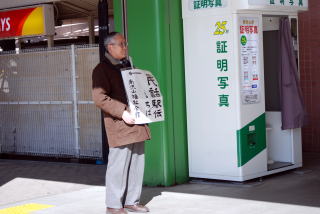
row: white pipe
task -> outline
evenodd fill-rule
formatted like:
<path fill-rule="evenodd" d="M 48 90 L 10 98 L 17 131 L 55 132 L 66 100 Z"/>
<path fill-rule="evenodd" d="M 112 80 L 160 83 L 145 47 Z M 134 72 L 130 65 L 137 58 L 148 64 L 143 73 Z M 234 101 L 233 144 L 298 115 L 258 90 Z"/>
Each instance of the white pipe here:
<path fill-rule="evenodd" d="M 72 72 L 73 98 L 73 105 L 74 123 L 75 140 L 76 150 L 76 154 L 78 158 L 80 156 L 79 137 L 79 130 L 78 115 L 77 96 L 77 91 L 76 78 L 77 80 L 76 71 L 76 65 L 75 56 L 76 58 L 75 51 L 75 46 L 73 45 L 71 45 L 71 58 Z"/>

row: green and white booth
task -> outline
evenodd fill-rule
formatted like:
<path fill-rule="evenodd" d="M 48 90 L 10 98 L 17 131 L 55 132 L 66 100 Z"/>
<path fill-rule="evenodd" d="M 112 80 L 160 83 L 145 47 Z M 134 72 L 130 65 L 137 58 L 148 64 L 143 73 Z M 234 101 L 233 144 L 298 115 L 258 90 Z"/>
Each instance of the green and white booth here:
<path fill-rule="evenodd" d="M 297 32 L 297 25 L 298 13 L 308 9 L 308 0 L 182 0 L 182 7 L 184 34 L 185 70 L 188 135 L 189 177 L 239 181 L 243 181 L 303 166 L 302 165 L 301 129 L 281 130 L 281 112 L 277 105 L 280 90 L 277 86 L 278 66 L 276 62 L 279 50 L 279 43 L 278 36 L 280 18 L 286 16 L 291 20 L 292 30 Z M 295 49 L 298 53 L 298 38 L 294 37 Z"/>

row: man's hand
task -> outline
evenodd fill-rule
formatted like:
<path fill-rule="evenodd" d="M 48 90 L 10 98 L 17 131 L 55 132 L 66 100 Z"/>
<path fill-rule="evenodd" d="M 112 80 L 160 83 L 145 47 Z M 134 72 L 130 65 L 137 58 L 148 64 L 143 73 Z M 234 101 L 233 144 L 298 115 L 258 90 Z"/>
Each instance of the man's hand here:
<path fill-rule="evenodd" d="M 134 116 L 131 115 L 128 111 L 124 111 L 122 115 L 122 119 L 126 122 L 124 123 L 130 124 L 134 124 L 135 123 L 135 119 Z"/>

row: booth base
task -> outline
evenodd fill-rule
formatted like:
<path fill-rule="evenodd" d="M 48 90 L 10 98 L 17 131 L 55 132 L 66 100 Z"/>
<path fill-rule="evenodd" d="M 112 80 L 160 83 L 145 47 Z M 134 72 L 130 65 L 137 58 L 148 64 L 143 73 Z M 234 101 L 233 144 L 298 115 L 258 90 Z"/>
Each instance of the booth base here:
<path fill-rule="evenodd" d="M 286 162 L 275 162 L 271 164 L 268 164 L 268 171 L 269 171 L 285 167 L 293 165 L 292 163 Z"/>
<path fill-rule="evenodd" d="M 216 180 L 235 181 L 241 182 L 258 178 L 261 178 L 270 175 L 282 172 L 293 169 L 302 167 L 302 163 L 298 163 L 296 164 L 280 162 L 275 162 L 273 166 L 271 167 L 277 167 L 275 168 L 271 168 L 266 171 L 261 172 L 253 174 L 251 174 L 243 176 L 229 176 L 212 174 L 192 173 L 190 175 L 191 178 L 199 178 Z M 283 165 L 286 164 L 287 166 Z"/>

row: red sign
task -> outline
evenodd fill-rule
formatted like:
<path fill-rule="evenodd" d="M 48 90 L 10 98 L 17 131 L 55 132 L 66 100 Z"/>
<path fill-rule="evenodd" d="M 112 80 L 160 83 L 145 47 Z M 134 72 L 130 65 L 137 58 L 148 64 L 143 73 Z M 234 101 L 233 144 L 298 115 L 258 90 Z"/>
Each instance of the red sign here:
<path fill-rule="evenodd" d="M 258 34 L 258 26 L 240 26 L 240 33 L 243 34 Z"/>
<path fill-rule="evenodd" d="M 16 10 L 0 12 L 0 38 L 18 37 L 32 35 L 38 35 L 44 33 L 44 23 L 43 12 L 42 7 L 36 7 L 32 8 L 28 8 Z"/>

